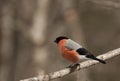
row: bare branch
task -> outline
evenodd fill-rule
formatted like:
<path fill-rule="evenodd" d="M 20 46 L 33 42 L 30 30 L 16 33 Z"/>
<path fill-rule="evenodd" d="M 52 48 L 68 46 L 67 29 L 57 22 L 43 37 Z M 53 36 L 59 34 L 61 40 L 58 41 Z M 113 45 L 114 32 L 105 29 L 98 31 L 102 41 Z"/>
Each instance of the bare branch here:
<path fill-rule="evenodd" d="M 108 8 L 119 9 L 120 7 L 120 3 L 118 2 L 107 0 L 82 0 L 83 3 L 87 3 L 88 2 L 98 5 L 101 5 L 99 6 L 106 8 L 104 7 Z"/>
<path fill-rule="evenodd" d="M 54 72 L 47 75 L 41 75 L 43 76 L 39 75 L 36 77 L 26 79 L 22 80 L 19 81 L 47 81 L 52 80 L 58 78 L 60 78 L 71 73 L 70 69 L 71 70 L 70 68 L 66 68 L 64 69 L 63 69 L 59 71 Z M 106 60 L 114 57 L 118 55 L 120 55 L 120 48 L 113 50 L 106 53 L 98 56 L 97 58 L 99 58 L 103 60 Z M 92 60 L 88 60 L 86 61 L 85 61 L 79 64 L 81 65 L 75 69 L 77 70 L 74 71 L 77 71 L 81 69 L 84 69 L 91 66 L 100 63 L 98 61 Z"/>

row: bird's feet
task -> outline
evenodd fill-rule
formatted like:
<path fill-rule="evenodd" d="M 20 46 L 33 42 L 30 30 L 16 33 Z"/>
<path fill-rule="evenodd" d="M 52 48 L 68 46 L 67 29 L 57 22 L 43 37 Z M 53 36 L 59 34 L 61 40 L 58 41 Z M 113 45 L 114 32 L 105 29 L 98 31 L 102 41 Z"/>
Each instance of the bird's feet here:
<path fill-rule="evenodd" d="M 67 67 L 68 68 L 70 68 L 70 72 L 74 72 L 77 68 L 77 67 L 81 65 L 77 63 L 76 64 L 72 64 Z"/>

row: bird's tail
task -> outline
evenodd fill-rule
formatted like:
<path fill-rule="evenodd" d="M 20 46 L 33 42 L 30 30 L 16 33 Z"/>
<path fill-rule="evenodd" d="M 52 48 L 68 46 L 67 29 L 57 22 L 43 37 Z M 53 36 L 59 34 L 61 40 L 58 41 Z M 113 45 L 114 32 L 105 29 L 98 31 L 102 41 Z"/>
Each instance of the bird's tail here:
<path fill-rule="evenodd" d="M 96 60 L 104 64 L 106 64 L 106 62 L 102 60 L 95 57 L 94 60 Z"/>
<path fill-rule="evenodd" d="M 96 60 L 104 64 L 106 64 L 106 62 L 102 60 L 97 58 L 93 55 L 87 55 L 86 57 L 90 58 L 94 60 Z"/>

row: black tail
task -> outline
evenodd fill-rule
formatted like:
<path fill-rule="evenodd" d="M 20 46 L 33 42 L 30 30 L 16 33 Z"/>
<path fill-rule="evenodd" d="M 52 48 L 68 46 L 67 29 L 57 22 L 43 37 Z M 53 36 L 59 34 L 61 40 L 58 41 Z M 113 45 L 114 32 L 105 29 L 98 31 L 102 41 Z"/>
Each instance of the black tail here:
<path fill-rule="evenodd" d="M 93 55 L 87 55 L 86 57 L 90 58 L 94 60 L 96 60 L 104 64 L 106 64 L 106 62 L 102 60 L 97 58 Z"/>
<path fill-rule="evenodd" d="M 102 60 L 95 57 L 94 60 L 96 60 L 104 64 L 106 64 L 106 62 Z"/>

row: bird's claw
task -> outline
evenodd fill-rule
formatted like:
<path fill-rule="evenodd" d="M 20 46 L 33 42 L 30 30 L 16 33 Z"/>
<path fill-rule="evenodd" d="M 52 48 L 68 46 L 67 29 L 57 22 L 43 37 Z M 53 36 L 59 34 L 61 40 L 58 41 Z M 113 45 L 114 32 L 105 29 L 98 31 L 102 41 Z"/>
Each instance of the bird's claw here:
<path fill-rule="evenodd" d="M 77 68 L 77 67 L 81 65 L 77 63 L 76 64 L 72 64 L 67 67 L 68 68 L 70 68 L 70 72 L 74 72 Z"/>

